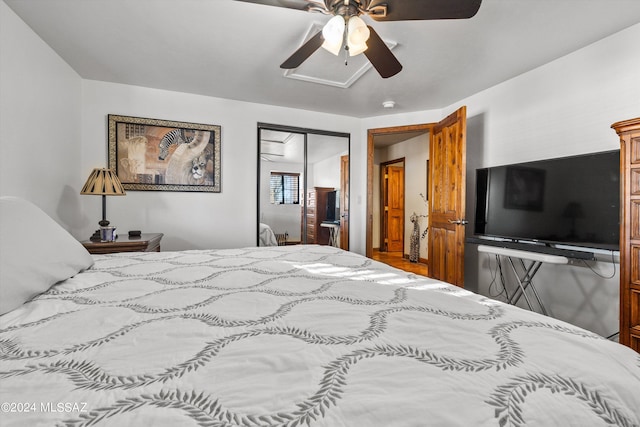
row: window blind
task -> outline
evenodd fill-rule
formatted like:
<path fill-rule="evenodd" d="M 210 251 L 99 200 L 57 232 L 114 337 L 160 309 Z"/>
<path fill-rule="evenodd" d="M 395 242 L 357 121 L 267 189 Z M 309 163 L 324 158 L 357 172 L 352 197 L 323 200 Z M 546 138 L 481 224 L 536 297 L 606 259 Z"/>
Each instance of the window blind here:
<path fill-rule="evenodd" d="M 270 181 L 270 202 L 273 204 L 299 204 L 299 173 L 275 172 L 271 172 Z"/>

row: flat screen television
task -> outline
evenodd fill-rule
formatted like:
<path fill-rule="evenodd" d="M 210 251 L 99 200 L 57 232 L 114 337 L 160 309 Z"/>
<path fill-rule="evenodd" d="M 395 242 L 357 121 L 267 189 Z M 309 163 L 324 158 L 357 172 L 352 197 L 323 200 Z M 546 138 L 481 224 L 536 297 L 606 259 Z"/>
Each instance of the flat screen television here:
<path fill-rule="evenodd" d="M 339 221 L 340 217 L 339 194 L 339 190 L 335 190 L 327 193 L 326 221 Z"/>
<path fill-rule="evenodd" d="M 478 169 L 476 173 L 476 207 L 474 232 L 476 236 L 490 236 L 514 241 L 535 242 L 611 250 L 619 250 L 620 187 L 619 150 Z"/>

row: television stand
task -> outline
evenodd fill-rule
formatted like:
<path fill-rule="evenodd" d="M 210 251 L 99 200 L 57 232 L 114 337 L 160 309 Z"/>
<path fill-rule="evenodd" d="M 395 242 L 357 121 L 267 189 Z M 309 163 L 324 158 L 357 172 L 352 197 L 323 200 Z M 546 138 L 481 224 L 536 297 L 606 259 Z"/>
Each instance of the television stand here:
<path fill-rule="evenodd" d="M 558 264 L 567 264 L 569 259 L 565 256 L 535 252 L 481 244 L 477 247 L 478 252 L 492 254 L 496 255 L 501 281 L 509 304 L 516 305 L 523 296 L 530 311 L 535 311 L 527 294 L 527 289 L 531 289 L 542 314 L 547 315 L 547 311 L 533 283 L 533 278 L 543 263 Z M 506 257 L 516 278 L 518 286 L 513 294 L 509 296 L 502 270 L 502 266 L 500 256 Z M 520 269 L 520 273 L 516 267 L 516 263 L 513 259 L 517 259 Z"/>
<path fill-rule="evenodd" d="M 547 244 L 529 243 L 518 242 L 520 241 L 490 239 L 477 237 L 467 237 L 466 240 L 467 243 L 501 247 L 505 248 L 530 252 L 535 252 L 545 254 L 563 256 L 571 259 L 594 260 L 595 258 L 594 253 L 587 250 L 579 250 L 559 248 Z"/>

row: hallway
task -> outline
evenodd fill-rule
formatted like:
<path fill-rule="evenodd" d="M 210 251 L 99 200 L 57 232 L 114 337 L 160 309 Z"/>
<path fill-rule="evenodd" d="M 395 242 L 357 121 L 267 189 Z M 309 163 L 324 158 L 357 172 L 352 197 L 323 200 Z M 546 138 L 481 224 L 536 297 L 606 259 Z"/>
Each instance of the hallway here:
<path fill-rule="evenodd" d="M 410 262 L 407 258 L 404 258 L 401 252 L 381 252 L 377 249 L 374 249 L 372 255 L 372 259 L 385 263 L 393 267 L 417 274 L 424 275 L 426 276 L 428 269 L 426 264 Z"/>

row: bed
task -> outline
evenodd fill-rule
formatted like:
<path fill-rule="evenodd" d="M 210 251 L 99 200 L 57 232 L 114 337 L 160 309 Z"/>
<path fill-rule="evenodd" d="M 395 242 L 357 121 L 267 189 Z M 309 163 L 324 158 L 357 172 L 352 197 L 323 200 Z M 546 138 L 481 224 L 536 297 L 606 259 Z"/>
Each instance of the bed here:
<path fill-rule="evenodd" d="M 259 227 L 259 246 L 278 246 L 278 242 L 275 234 L 269 225 L 260 222 Z"/>
<path fill-rule="evenodd" d="M 572 325 L 479 296 L 442 282 L 398 270 L 336 247 L 309 245 L 97 255 L 72 254 L 74 239 L 59 232 L 56 255 L 31 253 L 23 265 L 34 265 L 34 257 L 63 257 L 52 264 L 76 263 L 77 272 L 34 295 L 0 316 L 0 418 L 1 426 L 386 426 L 640 426 L 640 356 L 634 351 Z M 14 227 L 2 226 L 0 244 L 12 236 Z M 16 263 L 21 256 L 4 252 L 2 256 Z M 2 270 L 2 287 L 13 285 Z M 2 222 L 11 217 L 3 207 Z M 43 272 L 27 280 L 43 280 Z"/>

